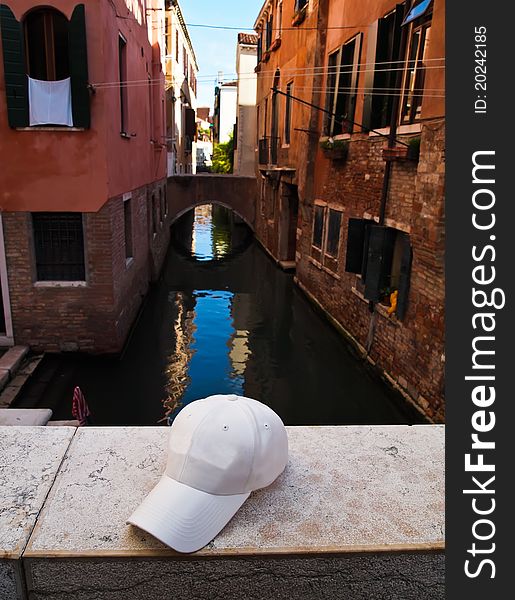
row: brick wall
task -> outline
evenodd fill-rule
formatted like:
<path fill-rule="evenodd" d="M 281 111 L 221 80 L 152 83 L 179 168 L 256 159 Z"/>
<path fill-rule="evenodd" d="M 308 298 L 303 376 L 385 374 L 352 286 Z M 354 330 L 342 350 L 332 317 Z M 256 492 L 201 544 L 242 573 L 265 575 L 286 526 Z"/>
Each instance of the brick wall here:
<path fill-rule="evenodd" d="M 385 308 L 377 304 L 373 314 L 369 309 L 369 303 L 362 295 L 362 285 L 358 276 L 344 272 L 347 237 L 347 225 L 349 217 L 378 219 L 385 164 L 381 154 L 387 142 L 382 138 L 359 134 L 353 135 L 346 163 L 329 161 L 318 151 L 314 172 L 314 198 L 306 198 L 299 187 L 301 207 L 299 214 L 296 282 L 322 306 L 325 311 L 339 323 L 364 352 L 369 348 L 368 358 L 429 417 L 437 421 L 443 420 L 444 352 L 444 122 L 423 124 L 420 161 L 397 161 L 393 163 L 385 217 L 387 225 L 409 233 L 413 254 L 408 310 L 403 321 L 388 315 Z M 326 202 L 343 211 L 337 271 L 333 273 L 317 264 L 311 257 L 314 200 Z M 278 217 L 271 224 L 258 217 L 256 230 L 261 242 L 276 256 Z"/>
<path fill-rule="evenodd" d="M 31 214 L 26 212 L 3 212 L 5 245 L 14 335 L 16 344 L 26 344 L 39 351 L 79 351 L 99 353 L 116 353 L 121 350 L 147 290 L 149 281 L 155 278 L 163 261 L 169 238 L 169 217 L 158 223 L 156 237 L 151 236 L 149 216 L 150 191 L 165 186 L 165 180 L 133 191 L 131 195 L 133 238 L 133 261 L 126 261 L 123 196 L 112 198 L 96 213 L 84 213 L 84 239 L 86 263 L 86 285 L 65 286 L 36 284 L 32 237 Z"/>

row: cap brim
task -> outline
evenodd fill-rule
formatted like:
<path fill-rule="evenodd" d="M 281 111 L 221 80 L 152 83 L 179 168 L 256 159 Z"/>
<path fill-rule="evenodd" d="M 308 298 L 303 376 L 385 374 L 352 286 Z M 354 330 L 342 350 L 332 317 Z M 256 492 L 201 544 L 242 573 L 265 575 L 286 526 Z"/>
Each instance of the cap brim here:
<path fill-rule="evenodd" d="M 213 495 L 185 485 L 163 474 L 159 482 L 130 517 L 127 522 L 144 530 L 175 550 L 186 553 L 198 550 L 211 541 L 226 525 L 249 496 L 250 493 L 234 495 Z"/>

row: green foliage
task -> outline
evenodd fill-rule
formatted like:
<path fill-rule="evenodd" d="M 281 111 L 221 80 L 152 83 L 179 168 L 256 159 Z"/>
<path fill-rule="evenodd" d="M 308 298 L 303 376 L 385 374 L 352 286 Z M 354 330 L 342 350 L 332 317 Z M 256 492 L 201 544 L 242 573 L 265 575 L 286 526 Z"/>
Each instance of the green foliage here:
<path fill-rule="evenodd" d="M 320 146 L 325 156 L 330 159 L 333 160 L 343 161 L 347 159 L 349 147 L 349 141 L 340 139 L 336 140 L 330 138 L 325 140 L 320 143 Z"/>
<path fill-rule="evenodd" d="M 228 142 L 215 145 L 212 158 L 212 172 L 219 173 L 232 173 L 233 169 L 234 148 L 234 144 L 232 136 Z"/>
<path fill-rule="evenodd" d="M 333 140 L 333 138 L 329 138 L 321 142 L 320 143 L 320 147 L 324 150 L 344 150 L 344 151 L 348 149 L 348 144 L 349 144 L 348 140 L 336 139 L 338 140 Z"/>

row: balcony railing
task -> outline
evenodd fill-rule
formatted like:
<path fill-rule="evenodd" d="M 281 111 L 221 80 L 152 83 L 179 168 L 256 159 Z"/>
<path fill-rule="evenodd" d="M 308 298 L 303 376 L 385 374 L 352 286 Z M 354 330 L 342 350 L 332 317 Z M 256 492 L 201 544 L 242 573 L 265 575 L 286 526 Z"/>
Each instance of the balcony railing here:
<path fill-rule="evenodd" d="M 278 155 L 279 137 L 265 137 L 258 140 L 258 160 L 260 165 L 277 165 Z"/>

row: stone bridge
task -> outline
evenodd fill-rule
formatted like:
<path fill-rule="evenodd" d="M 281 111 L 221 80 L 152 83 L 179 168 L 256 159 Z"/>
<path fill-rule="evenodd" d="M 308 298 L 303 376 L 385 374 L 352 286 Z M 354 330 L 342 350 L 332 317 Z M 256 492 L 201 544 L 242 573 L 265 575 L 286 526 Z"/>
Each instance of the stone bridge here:
<path fill-rule="evenodd" d="M 232 210 L 246 222 L 253 231 L 255 226 L 256 186 L 256 177 L 216 174 L 185 174 L 183 175 L 175 175 L 168 178 L 167 186 L 169 209 L 171 213 L 172 222 L 194 207 L 205 204 L 218 204 Z"/>

